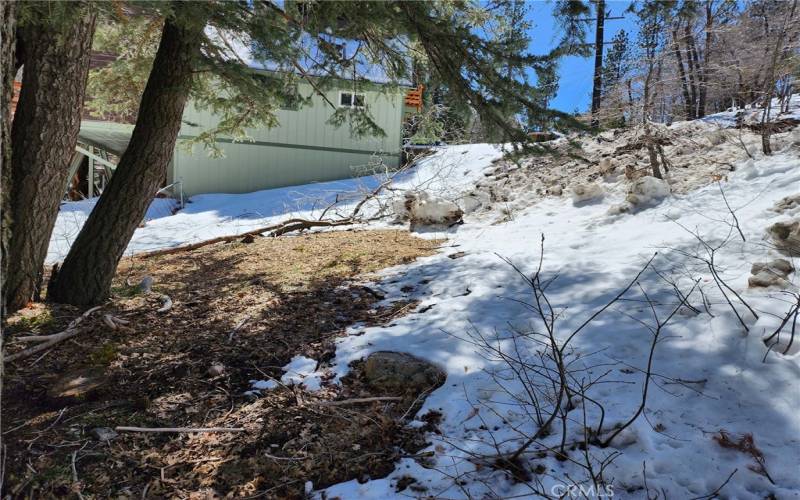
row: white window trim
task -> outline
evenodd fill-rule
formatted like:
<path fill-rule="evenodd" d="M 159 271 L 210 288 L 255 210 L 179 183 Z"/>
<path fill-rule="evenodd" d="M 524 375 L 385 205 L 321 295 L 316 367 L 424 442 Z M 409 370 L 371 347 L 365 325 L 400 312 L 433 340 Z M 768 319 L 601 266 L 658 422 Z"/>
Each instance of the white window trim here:
<path fill-rule="evenodd" d="M 345 91 L 339 91 L 338 98 L 338 107 L 345 108 L 362 108 L 366 107 L 366 94 L 361 92 Z M 341 98 L 343 94 L 351 94 L 351 105 L 343 105 Z M 358 107 L 355 103 L 355 98 L 356 94 L 362 96 L 363 98 L 364 105 Z"/>

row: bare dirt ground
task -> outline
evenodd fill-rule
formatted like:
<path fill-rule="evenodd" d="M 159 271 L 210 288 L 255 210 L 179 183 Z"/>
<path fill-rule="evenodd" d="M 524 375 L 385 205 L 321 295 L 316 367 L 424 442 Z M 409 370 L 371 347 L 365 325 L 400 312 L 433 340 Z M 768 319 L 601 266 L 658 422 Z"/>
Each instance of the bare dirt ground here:
<path fill-rule="evenodd" d="M 21 498 L 304 498 L 308 480 L 316 488 L 351 479 L 363 480 L 388 474 L 399 457 L 414 454 L 423 446 L 422 431 L 405 429 L 403 415 L 412 415 L 420 402 L 415 394 L 392 394 L 402 400 L 326 407 L 324 401 L 385 395 L 366 385 L 358 363 L 340 385 L 324 384 L 319 392 L 310 393 L 297 386 L 284 386 L 255 397 L 245 395 L 252 379 L 281 379 L 282 369 L 295 355 L 305 355 L 324 364 L 335 356 L 334 342 L 351 324 L 381 324 L 412 310 L 415 304 L 400 297 L 389 306 L 377 307 L 383 296 L 370 286 L 375 271 L 432 254 L 441 242 L 414 238 L 404 231 L 343 231 L 294 237 L 257 238 L 251 243 L 237 242 L 152 258 L 126 258 L 117 271 L 113 298 L 84 322 L 84 331 L 43 354 L 7 365 L 2 410 L 4 440 L 7 445 L 4 497 Z M 76 308 L 36 304 L 11 318 L 5 335 L 9 355 L 26 347 L 17 339 L 31 332 L 39 335 L 58 332 L 83 311 Z M 105 441 L 95 436 L 97 429 L 117 426 L 245 428 L 244 432 L 202 433 L 125 433 Z M 141 293 L 136 285 L 147 274 L 154 279 L 153 293 Z M 114 330 L 101 319 L 106 313 L 130 323 Z M 163 293 L 174 301 L 171 310 L 159 314 Z M 64 387 L 60 383 L 83 376 L 84 383 L 77 389 Z"/>

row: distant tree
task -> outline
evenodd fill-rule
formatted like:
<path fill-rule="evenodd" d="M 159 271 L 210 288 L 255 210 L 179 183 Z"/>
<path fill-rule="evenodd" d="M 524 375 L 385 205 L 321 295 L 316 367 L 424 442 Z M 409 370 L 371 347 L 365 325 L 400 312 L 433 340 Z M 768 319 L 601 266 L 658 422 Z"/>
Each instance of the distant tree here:
<path fill-rule="evenodd" d="M 608 120 L 608 126 L 619 127 L 626 125 L 625 110 L 627 102 L 625 78 L 631 68 L 631 48 L 626 30 L 620 30 L 613 36 L 612 45 L 604 62 L 603 73 L 603 92 L 601 110 L 601 119 Z"/>
<path fill-rule="evenodd" d="M 643 76 L 642 83 L 641 120 L 644 132 L 644 145 L 648 152 L 652 175 L 659 179 L 663 178 L 659 158 L 660 148 L 653 135 L 651 123 L 656 97 L 656 87 L 661 66 L 659 57 L 663 50 L 665 40 L 664 33 L 664 27 L 667 14 L 667 8 L 665 4 L 657 0 L 649 0 L 632 6 L 636 15 L 639 28 L 638 43 L 642 58 L 641 64 Z"/>

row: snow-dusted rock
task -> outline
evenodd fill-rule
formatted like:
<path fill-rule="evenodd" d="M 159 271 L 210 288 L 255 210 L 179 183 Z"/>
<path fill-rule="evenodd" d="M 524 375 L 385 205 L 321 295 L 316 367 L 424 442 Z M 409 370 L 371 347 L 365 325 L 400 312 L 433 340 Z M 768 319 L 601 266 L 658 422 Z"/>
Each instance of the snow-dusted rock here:
<path fill-rule="evenodd" d="M 669 184 L 665 181 L 651 176 L 645 176 L 632 183 L 629 189 L 626 201 L 634 206 L 638 206 L 655 204 L 670 195 L 671 191 Z"/>
<path fill-rule="evenodd" d="M 435 365 L 406 353 L 385 351 L 378 351 L 367 357 L 364 366 L 365 377 L 371 385 L 388 391 L 421 393 L 439 386 L 443 383 L 446 377 L 445 373 Z"/>
<path fill-rule="evenodd" d="M 795 220 L 790 222 L 779 222 L 772 225 L 768 230 L 776 247 L 782 252 L 792 256 L 800 256 L 800 220 Z"/>
<path fill-rule="evenodd" d="M 793 210 L 800 207 L 800 194 L 796 194 L 798 195 L 788 196 L 783 198 L 777 202 L 775 204 L 772 210 L 779 213 L 784 213 L 784 212 Z"/>
<path fill-rule="evenodd" d="M 615 170 L 615 166 L 612 162 L 610 158 L 604 158 L 599 161 L 598 168 L 602 175 L 607 175 L 611 174 Z"/>
<path fill-rule="evenodd" d="M 423 191 L 406 192 L 404 199 L 396 201 L 393 208 L 395 213 L 400 220 L 409 220 L 412 225 L 431 225 L 452 224 L 458 222 L 463 216 L 464 212 L 455 202 L 431 195 Z"/>
<path fill-rule="evenodd" d="M 571 193 L 573 204 L 577 205 L 593 201 L 600 201 L 605 195 L 605 191 L 601 185 L 593 183 L 588 183 L 586 184 L 578 184 L 572 187 L 570 195 Z"/>
<path fill-rule="evenodd" d="M 769 262 L 754 263 L 751 269 L 751 275 L 748 280 L 748 286 L 752 288 L 759 287 L 767 287 L 774 286 L 785 287 L 789 285 L 787 276 L 794 271 L 794 267 L 788 260 L 782 259 L 775 259 Z"/>

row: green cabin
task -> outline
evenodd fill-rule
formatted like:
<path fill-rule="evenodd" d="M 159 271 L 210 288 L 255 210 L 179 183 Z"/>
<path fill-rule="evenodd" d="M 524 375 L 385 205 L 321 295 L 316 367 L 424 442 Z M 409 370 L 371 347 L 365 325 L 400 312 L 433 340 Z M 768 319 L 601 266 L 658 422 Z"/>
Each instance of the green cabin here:
<path fill-rule="evenodd" d="M 222 137 L 217 140 L 225 155 L 220 158 L 211 157 L 202 146 L 196 145 L 191 152 L 181 143 L 212 127 L 217 119 L 211 112 L 198 110 L 189 102 L 184 113 L 179 139 L 164 185 L 172 187 L 183 196 L 207 193 L 242 193 L 274 188 L 355 177 L 372 173 L 378 168 L 393 169 L 399 167 L 402 150 L 403 122 L 405 114 L 413 109 L 415 91 L 405 87 L 384 87 L 380 84 L 354 85 L 352 81 L 342 80 L 340 85 L 324 92 L 324 98 L 307 82 L 298 82 L 298 92 L 305 97 L 311 96 L 310 103 L 295 109 L 280 109 L 276 111 L 279 124 L 272 128 L 247 129 L 250 140 L 238 142 Z M 73 165 L 76 171 L 82 167 L 89 182 L 88 196 L 97 195 L 115 168 L 114 156 L 118 157 L 124 152 L 134 125 L 84 119 L 81 125 L 77 158 Z M 366 107 L 373 119 L 386 132 L 383 137 L 353 135 L 346 122 L 338 127 L 327 122 L 334 112 L 332 105 L 340 107 Z"/>

